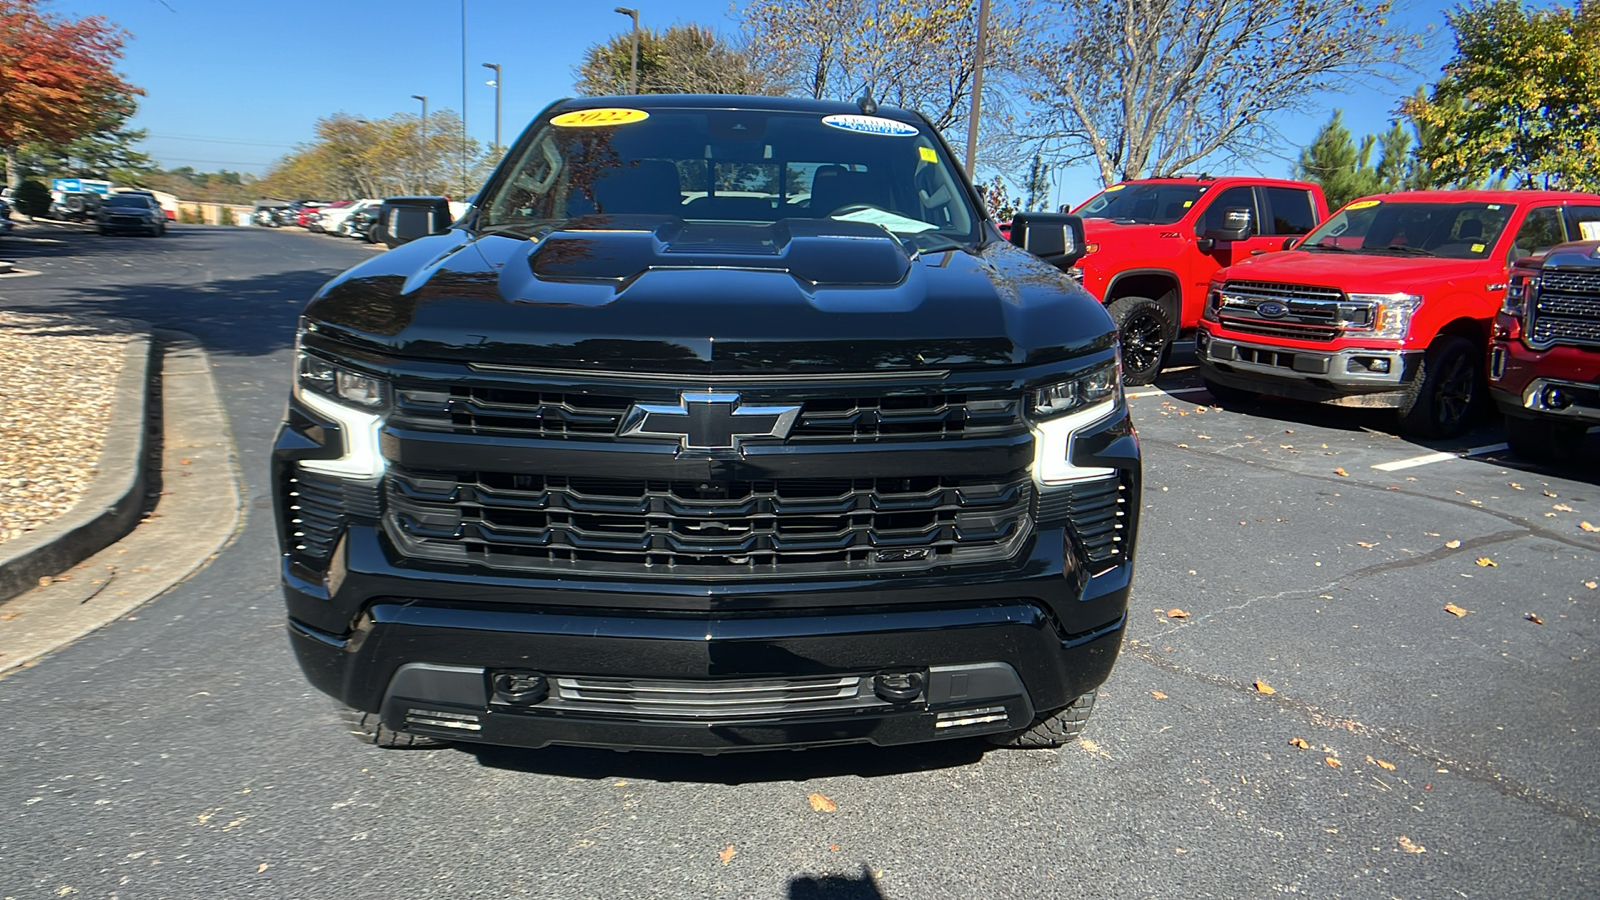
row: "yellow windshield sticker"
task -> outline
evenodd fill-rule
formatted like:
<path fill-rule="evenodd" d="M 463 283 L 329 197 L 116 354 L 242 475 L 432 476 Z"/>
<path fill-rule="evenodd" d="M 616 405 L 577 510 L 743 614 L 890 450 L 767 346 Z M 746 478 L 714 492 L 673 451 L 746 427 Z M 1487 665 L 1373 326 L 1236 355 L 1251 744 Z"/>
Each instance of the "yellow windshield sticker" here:
<path fill-rule="evenodd" d="M 919 146 L 919 155 L 922 161 L 933 163 L 938 161 L 937 152 L 931 147 Z"/>
<path fill-rule="evenodd" d="M 1190 200 L 1188 201 L 1184 201 L 1182 205 L 1185 209 L 1192 207 L 1194 201 Z"/>
<path fill-rule="evenodd" d="M 1113 185 L 1106 188 L 1104 192 L 1112 192 L 1119 191 L 1125 188 L 1126 185 L 1120 184 L 1116 184 L 1118 185 Z"/>
<path fill-rule="evenodd" d="M 1470 251 L 1473 253 L 1481 253 L 1485 251 L 1486 247 L 1484 244 L 1479 243 L 1471 244 Z"/>
<path fill-rule="evenodd" d="M 1346 207 L 1346 210 L 1357 210 L 1370 208 L 1380 205 L 1381 201 L 1375 200 L 1364 200 L 1351 203 Z"/>
<path fill-rule="evenodd" d="M 569 112 L 556 116 L 550 120 L 551 125 L 559 127 L 600 127 L 618 125 L 642 121 L 650 115 L 644 110 L 625 108 L 598 108 Z"/>

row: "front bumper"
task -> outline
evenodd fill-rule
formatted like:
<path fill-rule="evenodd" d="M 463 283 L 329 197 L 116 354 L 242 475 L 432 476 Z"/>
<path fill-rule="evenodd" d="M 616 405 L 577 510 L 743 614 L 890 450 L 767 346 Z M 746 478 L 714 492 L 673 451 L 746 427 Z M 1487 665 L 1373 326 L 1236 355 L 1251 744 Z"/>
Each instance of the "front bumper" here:
<path fill-rule="evenodd" d="M 1264 394 L 1332 405 L 1364 407 L 1397 407 L 1417 373 L 1425 351 L 1390 348 L 1345 348 L 1325 351 L 1261 344 L 1215 336 L 1203 327 L 1196 335 L 1196 355 L 1205 377 L 1222 385 Z"/>
<path fill-rule="evenodd" d="M 1520 344 L 1498 341 L 1490 347 L 1489 384 L 1491 395 L 1504 414 L 1525 417 L 1550 417 L 1590 425 L 1600 425 L 1600 349 L 1566 346 L 1557 346 L 1541 351 L 1531 350 Z"/>

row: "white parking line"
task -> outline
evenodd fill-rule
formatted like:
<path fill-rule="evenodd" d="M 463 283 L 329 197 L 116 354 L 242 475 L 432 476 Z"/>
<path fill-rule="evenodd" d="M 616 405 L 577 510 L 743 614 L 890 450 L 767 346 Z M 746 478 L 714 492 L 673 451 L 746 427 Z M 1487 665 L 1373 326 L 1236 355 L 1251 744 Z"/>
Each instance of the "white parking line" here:
<path fill-rule="evenodd" d="M 1207 389 L 1203 387 L 1191 387 L 1169 390 L 1163 390 L 1157 389 L 1145 392 L 1128 394 L 1126 395 L 1127 399 L 1138 399 L 1147 397 L 1166 396 L 1199 392 L 1205 392 Z"/>
<path fill-rule="evenodd" d="M 1500 443 L 1452 452 L 1439 452 L 1371 466 L 1372 469 L 1389 472 L 1397 471 L 1454 459 L 1471 457 L 1508 449 L 1508 443 Z"/>

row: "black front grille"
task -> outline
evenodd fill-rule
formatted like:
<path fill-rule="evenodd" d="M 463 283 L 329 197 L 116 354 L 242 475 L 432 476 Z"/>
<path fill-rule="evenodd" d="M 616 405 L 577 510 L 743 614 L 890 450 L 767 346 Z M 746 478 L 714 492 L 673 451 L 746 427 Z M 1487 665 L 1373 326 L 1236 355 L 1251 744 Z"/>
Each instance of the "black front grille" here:
<path fill-rule="evenodd" d="M 436 389 L 402 386 L 398 393 L 394 422 L 407 427 L 464 434 L 514 437 L 611 440 L 618 434 L 624 416 L 635 402 L 672 403 L 676 396 L 646 398 L 517 387 L 453 387 Z M 831 394 L 801 399 L 802 409 L 787 439 L 791 442 L 865 443 L 912 439 L 946 439 L 993 435 L 1021 429 L 1020 401 L 1013 396 L 986 396 L 964 393 L 923 391 Z M 756 391 L 742 394 L 743 402 L 753 405 L 794 403 L 783 395 Z"/>
<path fill-rule="evenodd" d="M 405 554 L 421 558 L 544 571 L 578 569 L 623 574 L 763 575 L 803 571 L 891 571 L 1010 557 L 1028 532 L 1033 483 L 1025 471 L 996 480 L 944 477 L 804 479 L 743 482 L 692 482 L 546 476 L 487 472 L 412 472 L 392 467 L 387 479 L 388 531 Z"/>
<path fill-rule="evenodd" d="M 692 680 L 678 681 L 602 678 L 583 676 L 551 676 L 551 695 L 538 709 L 670 719 L 787 716 L 887 707 L 887 703 L 875 697 L 870 676 L 840 675 L 809 678 L 781 678 L 754 680 Z"/>
<path fill-rule="evenodd" d="M 379 515 L 379 493 L 375 481 L 360 481 L 326 475 L 295 466 L 290 468 L 283 482 L 284 497 L 282 504 L 290 553 L 314 561 L 328 559 L 344 526 L 352 516 L 368 521 L 376 521 Z"/>
<path fill-rule="evenodd" d="M 1542 274 L 1537 298 L 1533 306 L 1530 328 L 1532 342 L 1540 344 L 1555 343 L 1600 344 L 1600 272 L 1584 272 L 1548 270 Z"/>
<path fill-rule="evenodd" d="M 1129 527 L 1127 501 L 1129 486 L 1124 478 L 1114 476 L 1060 487 L 1046 488 L 1040 492 L 1037 516 L 1041 524 L 1065 523 L 1071 531 L 1079 551 L 1087 562 L 1098 565 L 1110 565 L 1123 562 L 1129 551 L 1126 541 Z"/>

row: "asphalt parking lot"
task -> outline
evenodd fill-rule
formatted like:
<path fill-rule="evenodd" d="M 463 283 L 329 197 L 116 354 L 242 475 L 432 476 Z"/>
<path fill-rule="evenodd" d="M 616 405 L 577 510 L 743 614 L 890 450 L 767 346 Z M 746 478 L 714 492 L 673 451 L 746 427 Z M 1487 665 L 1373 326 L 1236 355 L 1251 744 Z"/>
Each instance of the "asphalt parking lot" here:
<path fill-rule="evenodd" d="M 1147 457 L 1137 580 L 1124 651 L 1081 744 L 1056 751 L 997 751 L 975 743 L 697 758 L 568 749 L 376 751 L 344 736 L 330 704 L 304 684 L 284 639 L 264 461 L 286 390 L 295 314 L 320 281 L 372 254 L 357 243 L 283 230 L 176 227 L 166 239 L 63 237 L 64 245 L 5 245 L 5 253 L 40 275 L 0 281 L 0 305 L 135 317 L 195 334 L 210 357 L 237 444 L 247 506 L 243 532 L 210 566 L 127 618 L 0 681 L 0 897 L 315 897 L 354 890 L 381 896 L 879 898 L 970 897 L 1592 897 L 1600 863 L 1600 588 L 1600 497 L 1600 436 L 1592 435 L 1584 461 L 1564 468 L 1532 467 L 1507 456 L 1493 421 L 1460 440 L 1426 447 L 1398 438 L 1384 414 L 1265 402 L 1237 411 L 1214 407 L 1186 362 L 1130 399 Z"/>

